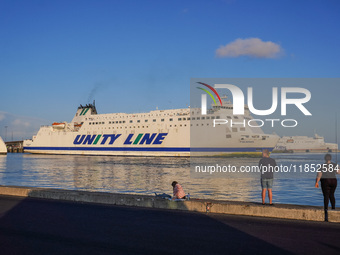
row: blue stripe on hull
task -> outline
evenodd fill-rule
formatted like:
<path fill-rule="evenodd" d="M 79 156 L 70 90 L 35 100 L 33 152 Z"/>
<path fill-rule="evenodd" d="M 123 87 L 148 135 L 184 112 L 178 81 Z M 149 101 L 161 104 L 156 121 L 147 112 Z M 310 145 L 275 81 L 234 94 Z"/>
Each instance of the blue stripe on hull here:
<path fill-rule="evenodd" d="M 181 148 L 167 147 L 163 148 L 149 147 L 151 148 L 145 147 L 146 148 L 140 147 L 142 148 L 134 147 L 130 148 L 124 147 L 24 147 L 24 150 L 56 150 L 81 151 L 169 151 L 171 152 L 176 151 L 180 151 L 185 152 L 190 151 L 190 148 Z"/>
<path fill-rule="evenodd" d="M 260 152 L 264 149 L 273 150 L 273 147 L 258 147 L 254 148 L 250 147 L 244 148 L 212 148 L 206 147 L 208 148 L 191 148 L 190 151 L 195 152 Z"/>
<path fill-rule="evenodd" d="M 158 152 L 156 151 L 163 152 L 188 152 L 192 151 L 193 152 L 257 152 L 263 149 L 267 149 L 271 150 L 274 148 L 260 148 L 262 147 L 254 148 L 200 148 L 196 148 L 174 147 L 129 147 L 131 148 L 125 147 L 24 147 L 24 150 L 54 150 L 58 151 L 62 150 L 69 151 L 153 151 Z"/>

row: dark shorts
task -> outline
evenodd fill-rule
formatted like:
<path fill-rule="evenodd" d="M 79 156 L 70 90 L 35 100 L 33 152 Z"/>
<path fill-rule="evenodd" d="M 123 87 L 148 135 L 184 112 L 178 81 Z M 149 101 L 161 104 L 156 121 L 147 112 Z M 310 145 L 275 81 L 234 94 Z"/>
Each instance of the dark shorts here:
<path fill-rule="evenodd" d="M 261 185 L 262 189 L 272 189 L 273 183 L 273 179 L 261 179 Z"/>

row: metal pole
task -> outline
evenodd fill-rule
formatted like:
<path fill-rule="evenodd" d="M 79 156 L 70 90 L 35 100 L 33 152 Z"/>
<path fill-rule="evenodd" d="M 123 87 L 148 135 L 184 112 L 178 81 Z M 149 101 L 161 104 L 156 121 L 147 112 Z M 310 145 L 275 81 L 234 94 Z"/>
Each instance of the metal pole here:
<path fill-rule="evenodd" d="M 335 127 L 336 137 L 336 144 L 338 147 L 338 132 L 337 125 L 338 127 L 337 118 L 337 112 L 336 115 L 335 121 L 336 121 L 335 125 L 336 129 Z M 338 161 L 338 148 L 336 151 L 336 165 Z"/>
<path fill-rule="evenodd" d="M 7 141 L 7 130 L 8 126 L 5 126 L 5 141 Z"/>

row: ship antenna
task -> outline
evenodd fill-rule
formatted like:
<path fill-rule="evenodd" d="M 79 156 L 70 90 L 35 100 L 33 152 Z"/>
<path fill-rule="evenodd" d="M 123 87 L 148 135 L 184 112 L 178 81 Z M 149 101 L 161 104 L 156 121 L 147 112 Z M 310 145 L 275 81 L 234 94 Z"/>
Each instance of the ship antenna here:
<path fill-rule="evenodd" d="M 339 153 L 338 146 L 338 134 L 337 125 L 338 127 L 337 118 L 337 114 L 336 112 L 335 125 L 335 131 L 336 147 L 336 165 L 338 161 L 338 151 Z"/>

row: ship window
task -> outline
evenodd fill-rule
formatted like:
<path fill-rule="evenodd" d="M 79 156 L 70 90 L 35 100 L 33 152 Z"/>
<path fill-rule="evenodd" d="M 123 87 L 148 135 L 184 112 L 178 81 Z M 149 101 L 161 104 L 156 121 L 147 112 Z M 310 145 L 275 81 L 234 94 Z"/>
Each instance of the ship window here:
<path fill-rule="evenodd" d="M 96 126 L 98 123 L 99 122 L 96 122 Z"/>
<path fill-rule="evenodd" d="M 186 118 L 183 118 L 183 120 L 186 120 Z"/>
<path fill-rule="evenodd" d="M 232 132 L 237 132 L 237 128 L 232 128 Z"/>
<path fill-rule="evenodd" d="M 164 122 L 164 119 L 161 119 L 162 122 Z"/>
<path fill-rule="evenodd" d="M 140 123 L 140 120 L 137 120 L 137 123 Z"/>
<path fill-rule="evenodd" d="M 192 117 L 192 120 L 195 120 L 195 117 Z"/>
<path fill-rule="evenodd" d="M 172 125 L 169 126 L 172 127 Z"/>
<path fill-rule="evenodd" d="M 187 118 L 187 120 L 190 120 L 190 118 Z"/>
<path fill-rule="evenodd" d="M 215 117 L 218 119 L 220 119 L 220 116 Z"/>
<path fill-rule="evenodd" d="M 125 123 L 125 121 L 122 122 Z"/>
<path fill-rule="evenodd" d="M 156 119 L 153 119 L 153 122 L 156 122 Z"/>
<path fill-rule="evenodd" d="M 245 130 L 244 126 L 243 128 L 240 128 L 240 131 L 245 131 Z"/>
<path fill-rule="evenodd" d="M 231 116 L 227 116 L 228 119 L 231 119 Z"/>
<path fill-rule="evenodd" d="M 232 135 L 228 134 L 227 133 L 226 138 L 231 138 L 231 136 Z"/>
<path fill-rule="evenodd" d="M 116 121 L 116 124 L 118 124 L 118 121 Z"/>
<path fill-rule="evenodd" d="M 91 122 L 88 124 L 91 125 Z"/>
<path fill-rule="evenodd" d="M 120 125 L 122 122 L 123 121 L 119 121 Z"/>
<path fill-rule="evenodd" d="M 145 122 L 148 122 L 147 118 L 146 120 L 145 118 Z"/>
<path fill-rule="evenodd" d="M 178 117 L 178 121 L 181 121 L 183 119 L 179 118 Z"/>
<path fill-rule="evenodd" d="M 210 119 L 210 117 L 206 117 L 206 119 Z"/>
<path fill-rule="evenodd" d="M 197 117 L 197 120 L 200 120 L 200 117 Z"/>
<path fill-rule="evenodd" d="M 128 122 L 133 123 L 133 121 L 131 120 Z"/>
<path fill-rule="evenodd" d="M 171 119 L 170 117 L 169 121 L 173 121 L 172 117 Z"/>
<path fill-rule="evenodd" d="M 235 119 L 238 119 L 238 116 L 234 116 Z"/>
<path fill-rule="evenodd" d="M 215 119 L 215 116 L 211 116 L 211 119 Z"/>
<path fill-rule="evenodd" d="M 203 120 L 206 118 L 204 117 L 200 118 Z"/>

